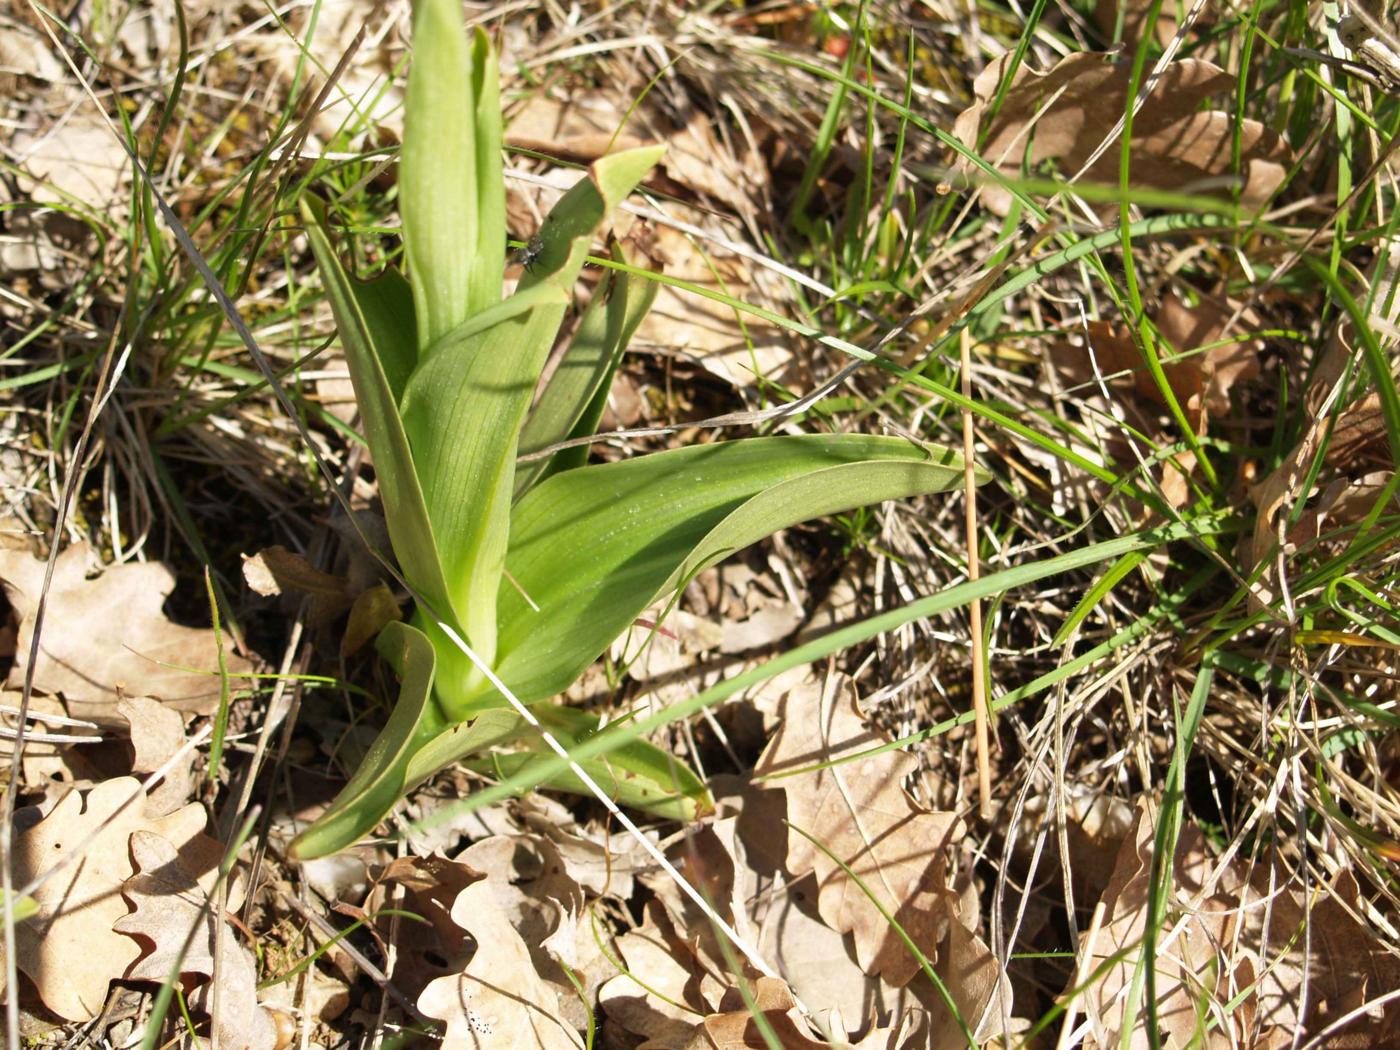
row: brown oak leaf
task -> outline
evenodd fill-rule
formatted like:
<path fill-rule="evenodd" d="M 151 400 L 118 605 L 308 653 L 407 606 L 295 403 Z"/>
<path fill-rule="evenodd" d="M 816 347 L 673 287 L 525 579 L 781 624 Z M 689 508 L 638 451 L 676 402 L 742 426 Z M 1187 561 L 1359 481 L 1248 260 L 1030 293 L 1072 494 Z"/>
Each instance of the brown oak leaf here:
<path fill-rule="evenodd" d="M 123 976 L 140 953 L 136 942 L 112 928 L 129 911 L 119 892 L 133 873 L 128 843 L 135 831 L 150 830 L 175 844 L 175 848 L 196 858 L 206 857 L 205 814 L 201 806 L 192 804 L 158 819 L 147 815 L 137 779 L 125 776 L 104 782 L 85 794 L 70 791 L 44 819 L 18 836 L 15 848 L 15 883 L 18 888 L 65 862 L 80 847 L 83 855 L 52 874 L 31 894 L 39 905 L 39 915 L 16 928 L 18 967 L 32 979 L 46 1007 L 70 1021 L 84 1021 L 98 1015 L 106 999 L 109 981 Z"/>
<path fill-rule="evenodd" d="M 646 906 L 643 925 L 617 939 L 616 947 L 624 963 L 623 971 L 603 985 L 598 998 L 610 1025 L 645 1039 L 649 1047 L 687 1046 L 701 1020 L 717 1007 L 724 990 L 707 972 L 706 961 L 696 956 L 696 946 L 682 940 L 660 903 L 653 901 Z"/>
<path fill-rule="evenodd" d="M 130 563 L 108 567 L 100 576 L 88 579 L 89 550 L 79 543 L 61 552 L 55 565 L 34 678 L 35 688 L 63 695 L 71 716 L 119 725 L 114 706 L 121 695 L 153 696 L 181 710 L 208 714 L 218 703 L 220 692 L 216 636 L 213 630 L 180 626 L 166 619 L 161 607 L 176 585 L 172 573 L 160 563 Z M 0 550 L 0 584 L 20 619 L 16 656 L 10 675 L 11 684 L 24 682 L 35 614 L 43 585 L 46 563 L 22 551 Z M 226 658 L 228 673 L 241 674 L 251 669 L 249 662 L 229 651 Z"/>
<path fill-rule="evenodd" d="M 1400 961 L 1378 941 L 1374 931 L 1356 918 L 1361 900 L 1358 882 L 1345 868 L 1327 885 L 1305 887 L 1292 881 L 1277 858 L 1256 868 L 1253 880 L 1239 889 L 1239 906 L 1233 910 L 1229 943 L 1243 944 L 1252 960 L 1258 982 L 1243 984 L 1253 992 L 1253 1013 L 1261 1042 L 1272 1032 L 1290 1036 L 1296 1032 L 1317 1033 L 1350 1018 L 1331 1033 L 1325 1045 L 1345 1050 L 1400 1045 L 1400 1003 L 1393 999 L 1372 1003 L 1400 986 Z"/>
<path fill-rule="evenodd" d="M 1131 62 L 1112 62 L 1105 53 L 1081 52 L 1069 55 L 1044 74 L 1021 64 L 989 127 L 981 127 L 985 111 L 997 94 L 1012 57 L 1011 52 L 988 64 L 973 84 L 976 101 L 955 120 L 954 135 L 1012 177 L 1020 173 L 1023 156 L 1032 170 L 1045 160 L 1058 160 L 1062 174 L 1072 177 L 1088 162 L 1127 107 Z M 1133 124 L 1130 174 L 1133 185 L 1188 193 L 1195 184 L 1210 185 L 1233 173 L 1233 149 L 1238 131 L 1241 163 L 1240 203 L 1255 209 L 1265 204 L 1284 180 L 1291 151 L 1276 132 L 1255 120 L 1236 121 L 1231 113 L 1200 108 L 1207 98 L 1234 89 L 1235 78 L 1210 62 L 1187 57 L 1168 64 L 1135 116 Z M 1120 151 L 1113 146 L 1098 156 L 1083 178 L 1087 183 L 1117 185 Z M 983 204 L 998 214 L 1007 214 L 1012 197 L 999 187 L 983 187 Z"/>
<path fill-rule="evenodd" d="M 133 754 L 130 772 L 143 777 L 157 771 L 186 743 L 184 720 L 179 712 L 149 697 L 133 697 L 120 700 L 116 707 L 117 714 L 127 722 Z M 175 765 L 148 794 L 147 811 L 153 814 L 162 814 L 174 811 L 189 800 L 193 785 L 192 763 L 187 761 Z"/>
<path fill-rule="evenodd" d="M 434 979 L 418 998 L 417 1006 L 425 1015 L 445 1022 L 444 1050 L 514 1050 L 517 1046 L 545 1050 L 579 1050 L 584 1043 L 576 1031 L 560 1019 L 558 996 L 534 968 L 528 947 L 499 906 L 498 891 L 486 879 L 465 887 L 453 903 L 451 918 L 474 938 L 478 949 L 463 972 Z"/>
<path fill-rule="evenodd" d="M 882 913 L 883 906 L 930 961 L 935 959 L 955 914 L 956 895 L 945 882 L 943 849 L 963 828 L 957 814 L 930 811 L 915 803 L 900 785 L 918 767 L 914 758 L 894 750 L 835 765 L 840 758 L 885 744 L 881 734 L 866 728 L 850 679 L 832 677 L 825 689 L 793 689 L 784 705 L 784 721 L 755 767 L 756 775 L 795 774 L 771 781 L 786 790 L 789 822 L 796 830 L 788 830 L 787 867 L 794 879 L 813 871 L 818 883 L 818 909 L 823 920 L 837 930 L 853 934 L 861 968 L 901 988 L 919 971 L 919 964 Z M 874 895 L 874 900 L 842 869 L 844 863 Z M 823 844 L 830 854 L 813 843 L 808 836 Z"/>
<path fill-rule="evenodd" d="M 1149 1044 L 1144 1010 L 1139 1009 L 1134 1030 L 1123 1039 L 1124 1007 L 1128 986 L 1136 979 L 1148 918 L 1155 821 L 1154 808 L 1140 801 L 1135 819 L 1124 839 L 1102 899 L 1106 916 L 1096 939 L 1083 938 L 1080 949 L 1092 951 L 1087 961 L 1081 958 L 1079 972 L 1099 975 L 1083 993 L 1083 1005 L 1094 1033 L 1086 1046 L 1146 1048 Z M 1157 1022 L 1161 1033 L 1172 1036 L 1172 1045 L 1192 1046 L 1203 1006 L 1213 996 L 1221 968 L 1216 948 L 1222 941 L 1229 901 L 1209 899 L 1193 907 L 1190 903 L 1199 892 L 1208 871 L 1203 838 L 1198 828 L 1184 827 L 1178 840 L 1173 878 L 1174 906 L 1185 918 L 1168 926 L 1156 947 Z"/>
<path fill-rule="evenodd" d="M 1261 341 L 1226 327 L 1234 311 L 1231 303 L 1200 294 L 1192 305 L 1169 291 L 1152 310 L 1152 319 L 1161 338 L 1159 349 L 1168 386 L 1195 433 L 1204 434 L 1210 422 L 1230 412 L 1235 386 L 1259 376 Z M 1096 389 L 1101 375 L 1128 425 L 1165 443 L 1179 439 L 1174 423 L 1163 426 L 1168 417 L 1166 398 L 1151 374 L 1136 340 L 1124 325 L 1096 319 L 1087 323 L 1088 348 L 1061 342 L 1051 347 L 1051 355 L 1065 382 L 1090 390 Z M 1191 494 L 1187 479 L 1195 467 L 1195 454 L 1183 451 L 1174 456 L 1176 464 L 1159 467 L 1163 492 L 1174 507 L 1186 504 Z M 1246 310 L 1243 329 L 1256 328 L 1257 317 Z"/>
<path fill-rule="evenodd" d="M 171 842 L 154 832 L 138 830 L 131 835 L 131 852 L 139 872 L 125 882 L 122 891 L 136 909 L 113 924 L 116 931 L 132 936 L 146 951 L 127 971 L 127 978 L 164 983 L 174 975 L 212 977 L 215 970 L 215 936 L 220 940 L 219 989 L 203 986 L 190 1002 L 210 1013 L 218 1027 L 219 1045 L 234 1050 L 270 1050 L 277 1042 L 274 1020 L 257 1003 L 257 973 L 251 954 L 241 945 L 210 899 L 215 887 L 220 848 L 210 840 L 213 850 L 193 862 L 189 851 L 183 856 Z M 229 907 L 237 907 L 239 893 L 231 889 Z"/>

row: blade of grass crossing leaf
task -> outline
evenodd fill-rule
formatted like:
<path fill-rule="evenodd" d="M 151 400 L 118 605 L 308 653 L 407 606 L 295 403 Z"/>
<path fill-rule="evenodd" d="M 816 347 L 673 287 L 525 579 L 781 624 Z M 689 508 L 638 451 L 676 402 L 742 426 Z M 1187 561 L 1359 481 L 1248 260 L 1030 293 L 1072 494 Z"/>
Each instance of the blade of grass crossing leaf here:
<path fill-rule="evenodd" d="M 742 964 L 726 940 L 721 936 L 716 938 L 725 968 L 734 981 L 733 987 L 737 989 L 745 1008 L 766 1050 L 787 1050 L 766 1014 L 760 1007 L 750 980 L 744 973 Z M 748 1033 L 745 1033 L 745 1044 L 749 1043 Z"/>
<path fill-rule="evenodd" d="M 1135 1018 L 1138 988 L 1145 988 L 1146 997 L 1146 1031 L 1149 1042 L 1154 1048 L 1160 1047 L 1157 986 L 1157 943 L 1172 895 L 1176 849 L 1182 822 L 1187 762 L 1212 688 L 1215 666 L 1213 650 L 1202 654 L 1195 683 L 1185 713 L 1178 718 L 1175 749 L 1164 787 L 1160 813 L 1156 830 L 1148 892 L 1147 919 L 1142 950 L 1124 1011 L 1123 1031 L 1126 1037 L 1136 1030 Z"/>
<path fill-rule="evenodd" d="M 1006 96 L 1027 54 L 1043 15 L 1048 0 L 1036 0 L 1026 17 L 1021 34 L 992 101 L 985 111 L 986 115 L 979 121 L 978 150 L 983 147 L 986 136 L 993 128 L 996 117 L 1005 101 Z"/>
<path fill-rule="evenodd" d="M 515 586 L 503 582 L 500 594 L 500 674 L 527 703 L 565 689 L 648 605 L 709 564 L 782 527 L 868 503 L 947 489 L 959 479 L 963 465 L 955 456 L 942 461 L 900 439 L 853 435 L 807 435 L 760 438 L 693 446 L 560 473 L 537 486 L 515 507 L 508 567 Z"/>
<path fill-rule="evenodd" d="M 204 574 L 207 598 L 210 609 L 220 683 L 220 695 L 215 717 L 208 768 L 211 783 L 217 784 L 220 774 L 220 766 L 224 741 L 227 729 L 231 699 L 227 661 L 219 619 L 219 604 L 216 597 L 211 572 L 206 564 Z"/>
<path fill-rule="evenodd" d="M 659 712 L 617 729 L 607 729 L 574 748 L 570 757 L 577 762 L 590 759 L 717 704 L 732 695 L 755 686 L 788 669 L 802 666 L 911 622 L 958 607 L 975 597 L 987 598 L 1065 572 L 1116 559 L 1133 550 L 1152 550 L 1172 542 L 1195 540 L 1220 529 L 1226 516 L 1214 514 L 1104 541 L 1048 559 L 1016 567 L 961 584 L 843 628 L 796 647 L 762 665 L 713 686 L 688 700 L 676 702 Z M 505 782 L 485 789 L 412 825 L 423 830 L 531 788 L 530 782 Z M 553 758 L 537 772 L 551 774 L 567 767 L 567 759 Z"/>
<path fill-rule="evenodd" d="M 604 759 L 578 763 L 583 771 L 613 803 L 660 818 L 684 823 L 695 818 L 697 809 L 691 800 L 656 780 L 645 780 L 618 769 Z M 492 777 L 499 781 L 537 781 L 534 770 L 543 768 L 551 756 L 543 753 L 515 752 L 497 752 L 484 757 L 462 759 L 461 765 L 475 772 Z M 561 771 L 543 774 L 531 791 L 541 788 L 587 796 L 592 793 L 585 780 L 568 768 Z"/>
<path fill-rule="evenodd" d="M 1145 309 L 1137 277 L 1133 245 L 1129 231 L 1133 216 L 1128 197 L 1131 185 L 1132 135 L 1136 101 L 1150 50 L 1155 38 L 1151 30 L 1159 16 L 1162 0 L 1153 0 L 1144 17 L 1144 25 L 1148 27 L 1137 47 L 1129 82 L 1121 135 L 1119 161 L 1119 187 L 1125 198 L 1120 205 L 1120 229 L 1122 233 L 1121 263 L 1125 286 L 1131 308 L 1130 325 L 1138 334 L 1138 345 L 1152 379 L 1207 480 L 1211 486 L 1219 485 L 1215 470 L 1165 373 L 1157 347 L 1157 335 Z"/>
<path fill-rule="evenodd" d="M 620 274 L 608 304 L 608 340 L 614 347 L 607 373 L 602 377 L 592 397 L 569 434 L 568 438 L 579 438 L 596 433 L 606 407 L 613 380 L 625 351 L 637 329 L 650 311 L 659 290 L 659 285 L 651 279 L 642 279 Z M 545 473 L 549 474 L 582 466 L 587 462 L 588 450 L 584 445 L 558 452 Z"/>
<path fill-rule="evenodd" d="M 609 346 L 607 302 L 619 278 L 606 271 L 580 320 L 573 338 L 535 404 L 521 432 L 519 451 L 522 457 L 568 439 L 583 410 L 606 377 L 611 375 L 612 351 L 621 347 Z M 515 493 L 517 499 L 544 475 L 551 462 L 546 459 L 518 463 L 515 472 Z"/>
<path fill-rule="evenodd" d="M 1080 600 L 1056 633 L 1051 643 L 1052 648 L 1062 646 L 1066 640 L 1107 596 L 1120 581 L 1146 560 L 1148 555 L 1141 551 L 1133 551 L 1117 560 L 1091 587 Z"/>
<path fill-rule="evenodd" d="M 9 897 L 0 894 L 0 908 L 8 913 L 7 923 L 17 924 L 39 914 L 39 904 L 29 895 Z"/>
<path fill-rule="evenodd" d="M 841 868 L 844 873 L 876 907 L 886 922 L 918 962 L 921 969 L 930 981 L 961 1031 L 967 1046 L 973 1050 L 978 1050 L 978 1044 L 971 1028 L 963 1017 L 959 1006 L 944 982 L 933 968 L 931 963 L 912 940 L 899 922 L 888 911 L 878 897 L 861 877 L 844 861 L 833 853 L 826 845 L 804 829 L 784 819 L 784 825 L 807 840 Z"/>
<path fill-rule="evenodd" d="M 1302 260 L 1327 287 L 1332 296 L 1352 320 L 1354 332 L 1362 342 L 1363 356 L 1379 399 L 1393 463 L 1400 464 L 1400 396 L 1388 360 L 1377 339 L 1374 328 L 1365 312 L 1334 272 L 1306 253 Z"/>
<path fill-rule="evenodd" d="M 260 809 L 256 807 L 246 815 L 241 826 L 226 850 L 220 865 L 215 890 L 203 903 L 196 918 L 178 952 L 169 978 L 162 984 L 153 1001 L 141 1040 L 141 1050 L 155 1050 L 160 1045 L 160 1034 L 172 997 L 180 987 L 182 963 L 209 916 L 212 903 L 220 887 L 225 885 L 243 845 L 251 834 L 260 814 Z M 222 915 L 216 919 L 216 938 L 222 926 Z M 187 1024 L 192 1024 L 182 999 L 181 1005 Z M 191 1026 L 191 1036 L 195 1032 Z"/>

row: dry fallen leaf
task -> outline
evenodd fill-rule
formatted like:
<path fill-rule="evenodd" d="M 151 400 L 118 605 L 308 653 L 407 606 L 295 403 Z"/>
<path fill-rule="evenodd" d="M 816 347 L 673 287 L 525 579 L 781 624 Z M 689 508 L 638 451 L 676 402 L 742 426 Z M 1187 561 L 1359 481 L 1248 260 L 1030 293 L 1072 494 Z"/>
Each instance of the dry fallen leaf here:
<path fill-rule="evenodd" d="M 1109 61 L 1109 55 L 1087 51 L 1069 55 L 1044 74 L 1021 64 L 989 129 L 981 127 L 984 112 L 994 99 L 1013 55 L 1009 53 L 987 65 L 974 82 L 975 102 L 955 119 L 954 135 L 1012 178 L 1021 171 L 1023 156 L 1032 173 L 1044 161 L 1055 159 L 1066 177 L 1078 174 L 1127 108 L 1131 63 Z M 1218 188 L 1220 178 L 1234 175 L 1232 161 L 1237 125 L 1231 113 L 1200 108 L 1207 98 L 1233 90 L 1235 78 L 1206 60 L 1185 57 L 1169 64 L 1134 118 L 1130 170 L 1133 187 L 1188 192 L 1203 184 Z M 1241 165 L 1240 203 L 1249 208 L 1261 208 L 1283 181 L 1291 154 L 1278 133 L 1256 121 L 1245 120 L 1238 125 Z M 1083 177 L 1090 184 L 1117 185 L 1120 151 L 1111 147 L 1095 160 Z M 1007 214 L 1012 195 L 989 184 L 982 189 L 982 201 L 992 212 Z M 960 166 L 973 178 L 977 171 L 965 162 Z"/>
<path fill-rule="evenodd" d="M 73 851 L 81 847 L 83 855 L 54 874 L 32 894 L 40 909 L 38 916 L 20 925 L 16 930 L 18 965 L 33 981 L 46 1007 L 65 1019 L 82 1022 L 98 1015 L 106 999 L 109 981 L 123 976 L 141 952 L 135 941 L 112 928 L 128 911 L 119 891 L 133 873 L 128 844 L 134 831 L 151 831 L 169 841 L 196 869 L 209 870 L 210 840 L 202 834 L 206 820 L 203 808 L 193 804 L 165 817 L 153 818 L 145 812 L 138 780 L 124 776 L 104 782 L 85 794 L 72 791 L 40 822 L 17 837 L 15 848 L 15 882 L 18 888 L 69 859 Z"/>
<path fill-rule="evenodd" d="M 1103 897 L 1105 916 L 1098 936 L 1091 945 L 1085 936 L 1080 947 L 1093 949 L 1087 964 L 1081 959 L 1078 972 L 1098 974 L 1081 998 L 1098 1046 L 1145 1048 L 1150 1044 L 1143 1023 L 1147 1015 L 1141 1003 L 1129 1042 L 1121 1042 L 1126 989 L 1134 980 L 1147 926 L 1154 837 L 1154 814 L 1146 803 L 1140 801 L 1134 822 L 1124 839 Z M 1212 899 L 1192 908 L 1187 903 L 1200 889 L 1205 873 L 1204 839 L 1196 828 L 1188 825 L 1179 836 L 1173 882 L 1172 921 L 1158 944 L 1155 958 L 1158 1026 L 1178 1046 L 1191 1045 L 1199 1021 L 1198 1010 L 1207 1008 L 1214 995 L 1219 974 L 1217 947 L 1222 941 L 1229 901 Z"/>
<path fill-rule="evenodd" d="M 100 576 L 90 579 L 85 575 L 90 555 L 86 545 L 78 544 L 63 550 L 56 561 L 34 680 L 36 689 L 63 695 L 71 716 L 119 726 L 115 705 L 120 696 L 151 696 L 185 712 L 208 713 L 216 707 L 220 693 L 216 636 L 211 629 L 183 627 L 167 620 L 161 608 L 176 584 L 172 573 L 160 563 L 130 563 L 108 567 Z M 0 583 L 21 621 L 16 657 L 9 681 L 18 684 L 24 680 L 36 609 L 42 589 L 46 563 L 22 551 L 0 550 Z M 225 662 L 230 675 L 241 675 L 251 669 L 250 662 L 228 651 Z"/>
<path fill-rule="evenodd" d="M 436 978 L 419 996 L 417 1006 L 425 1014 L 447 1024 L 442 1046 L 447 1050 L 512 1050 L 521 1046 L 546 1050 L 579 1050 L 584 1044 L 578 1033 L 561 1019 L 557 995 L 534 969 L 528 947 L 498 905 L 497 890 L 485 879 L 462 889 L 452 907 L 451 918 L 476 941 L 476 951 L 463 973 Z"/>
<path fill-rule="evenodd" d="M 133 753 L 131 772 L 144 777 L 160 768 L 186 743 L 184 720 L 179 712 L 149 697 L 132 697 L 119 700 L 116 713 L 127 721 Z M 193 783 L 192 752 L 189 760 L 175 765 L 147 795 L 146 808 L 150 815 L 163 815 L 176 810 L 190 799 Z"/>
<path fill-rule="evenodd" d="M 718 984 L 695 955 L 692 946 L 680 940 L 660 905 L 654 902 L 646 908 L 643 925 L 617 939 L 617 950 L 625 964 L 624 971 L 602 986 L 598 999 L 610 1023 L 658 1047 L 686 1046 L 699 1023 L 718 1005 L 724 986 Z"/>
<path fill-rule="evenodd" d="M 727 991 L 718 1012 L 705 1018 L 701 1025 L 709 1046 L 717 1050 L 763 1050 L 770 1045 L 754 1014 L 761 1014 L 784 1050 L 822 1050 L 832 1044 L 810 1036 L 788 986 L 781 980 L 764 977 L 754 982 L 751 992 L 753 1008 L 748 1007 L 737 988 Z"/>
<path fill-rule="evenodd" d="M 957 898 L 945 882 L 943 849 L 963 828 L 957 814 L 928 811 L 914 802 L 900 785 L 918 766 L 912 756 L 890 751 L 842 764 L 833 764 L 837 759 L 884 744 L 882 736 L 866 727 L 850 680 L 832 677 L 825 688 L 794 689 L 786 699 L 783 723 L 756 765 L 754 774 L 769 777 L 821 764 L 822 768 L 772 781 L 787 793 L 788 821 L 798 830 L 788 830 L 787 869 L 795 877 L 814 871 L 818 884 L 818 907 L 823 920 L 837 930 L 854 933 L 857 955 L 863 970 L 901 988 L 916 974 L 920 965 L 879 910 L 883 906 L 930 961 L 935 959 L 953 916 Z M 836 862 L 845 863 L 872 892 L 880 908 Z M 808 835 L 824 845 L 836 859 L 809 841 Z"/>
<path fill-rule="evenodd" d="M 649 102 L 637 107 L 630 96 L 589 91 L 563 103 L 536 93 L 512 118 L 506 137 L 508 144 L 585 164 L 609 151 L 652 142 L 666 142 L 668 149 L 659 166 L 657 181 L 665 192 L 680 199 L 665 209 L 673 220 L 703 229 L 708 237 L 697 237 L 669 225 L 647 226 L 644 248 L 671 279 L 686 281 L 708 291 L 753 303 L 783 294 L 782 286 L 712 238 L 742 242 L 746 237 L 740 224 L 721 218 L 713 203 L 744 216 L 766 196 L 766 164 L 752 155 L 744 143 L 723 141 L 712 119 L 697 110 L 686 113 L 682 127 Z M 656 300 L 633 339 L 634 348 L 657 347 L 694 361 L 702 368 L 739 389 L 753 386 L 757 374 L 778 381 L 793 355 L 781 330 L 762 319 L 668 284 L 660 287 Z M 523 236 L 534 229 L 547 202 L 512 192 L 509 208 L 511 227 Z M 698 207 L 680 202 L 696 198 L 710 206 Z"/>
<path fill-rule="evenodd" d="M 1271 1033 L 1317 1033 L 1363 1005 L 1400 987 L 1400 961 L 1378 941 L 1374 933 L 1352 917 L 1361 896 L 1354 877 L 1343 869 L 1328 886 L 1287 887 L 1279 894 L 1268 885 L 1271 870 L 1275 885 L 1287 883 L 1282 867 L 1262 866 L 1252 883 L 1242 888 L 1233 919 L 1243 928 L 1235 936 L 1251 950 L 1258 981 L 1253 987 L 1254 1013 L 1261 1039 Z M 1359 1011 L 1324 1044 L 1341 1050 L 1400 1045 L 1400 1002 L 1394 1000 Z"/>
<path fill-rule="evenodd" d="M 95 117 L 75 116 L 40 134 L 21 132 L 12 139 L 11 148 L 19 164 L 19 188 L 37 203 L 70 204 L 75 200 L 91 208 L 101 210 L 113 205 L 130 175 L 130 164 L 126 153 L 113 130 Z"/>
<path fill-rule="evenodd" d="M 220 1046 L 235 1050 L 270 1050 L 276 1043 L 276 1027 L 270 1015 L 257 1004 L 257 972 L 251 953 L 239 943 L 229 924 L 216 914 L 211 899 L 221 852 L 214 842 L 214 853 L 194 865 L 160 834 L 138 830 L 131 835 L 130 848 L 138 873 L 129 878 L 121 890 L 136 909 L 113 924 L 117 931 L 131 936 L 146 952 L 125 974 L 129 979 L 165 983 L 174 975 L 212 977 L 215 970 L 215 937 L 219 942 L 219 989 L 203 985 L 190 1001 L 212 1015 L 217 1025 Z M 229 908 L 237 908 L 239 894 L 231 888 Z"/>
<path fill-rule="evenodd" d="M 1196 433 L 1204 434 L 1210 422 L 1229 413 L 1235 385 L 1258 377 L 1260 342 L 1234 331 L 1228 339 L 1226 326 L 1234 311 L 1229 303 L 1201 295 L 1193 306 L 1168 291 L 1151 315 L 1162 341 L 1158 348 L 1169 387 Z M 1168 417 L 1165 398 L 1149 372 L 1142 352 L 1125 326 L 1104 321 L 1090 321 L 1087 327 L 1089 347 L 1054 344 L 1050 352 L 1064 382 L 1073 384 L 1081 396 L 1093 396 L 1101 376 L 1129 425 L 1163 443 L 1181 439 L 1175 423 Z M 1189 502 L 1190 490 L 1187 480 L 1196 465 L 1192 452 L 1176 453 L 1175 464 L 1159 467 L 1162 491 L 1175 508 Z"/>
<path fill-rule="evenodd" d="M 414 997 L 437 978 L 458 973 L 471 956 L 466 932 L 450 916 L 457 895 L 484 875 L 470 866 L 438 857 L 402 857 L 389 864 L 365 903 L 365 912 L 379 916 L 374 923 L 383 938 L 395 944 L 395 961 L 391 976 L 398 988 Z M 415 917 L 380 915 L 386 910 L 407 912 Z"/>
<path fill-rule="evenodd" d="M 401 618 L 402 612 L 389 587 L 380 579 L 361 589 L 348 579 L 315 568 L 302 556 L 279 545 L 275 545 L 243 559 L 244 580 L 254 592 L 265 597 L 289 595 L 305 595 L 308 603 L 308 622 L 314 627 L 325 626 L 349 610 L 349 616 L 341 642 L 341 656 L 352 655 L 379 632 L 388 622 Z"/>

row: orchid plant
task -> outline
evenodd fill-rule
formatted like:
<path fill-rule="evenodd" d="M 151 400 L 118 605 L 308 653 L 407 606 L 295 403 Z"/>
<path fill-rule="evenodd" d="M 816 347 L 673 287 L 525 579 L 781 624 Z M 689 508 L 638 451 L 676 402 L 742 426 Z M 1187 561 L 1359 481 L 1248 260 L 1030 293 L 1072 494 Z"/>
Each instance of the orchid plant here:
<path fill-rule="evenodd" d="M 660 161 L 664 146 L 636 148 L 604 156 L 555 204 L 530 247 L 531 258 L 511 296 L 502 296 L 508 247 L 497 60 L 486 33 L 466 30 L 458 0 L 416 0 L 399 191 L 408 278 L 392 269 L 365 283 L 347 275 L 332 241 L 324 208 L 314 197 L 302 202 L 303 216 L 349 366 L 398 567 L 418 602 L 410 621 L 389 623 L 376 645 L 400 676 L 400 694 L 382 731 L 336 800 L 291 846 L 302 860 L 335 852 L 372 830 L 409 790 L 459 761 L 496 776 L 521 774 L 543 754 L 539 735 L 482 670 L 485 666 L 565 747 L 598 731 L 597 717 L 550 700 L 569 686 L 644 610 L 726 556 L 784 527 L 861 505 L 947 489 L 963 478 L 958 455 L 893 438 L 857 434 L 768 436 L 690 446 L 606 463 L 591 463 L 580 445 L 522 461 L 595 432 L 622 352 L 656 296 L 650 274 L 617 245 L 549 380 L 537 390 L 584 265 L 610 215 Z M 664 817 L 688 820 L 711 805 L 702 781 L 662 749 L 636 738 L 584 768 L 619 804 Z M 579 791 L 571 774 L 546 786 Z"/>

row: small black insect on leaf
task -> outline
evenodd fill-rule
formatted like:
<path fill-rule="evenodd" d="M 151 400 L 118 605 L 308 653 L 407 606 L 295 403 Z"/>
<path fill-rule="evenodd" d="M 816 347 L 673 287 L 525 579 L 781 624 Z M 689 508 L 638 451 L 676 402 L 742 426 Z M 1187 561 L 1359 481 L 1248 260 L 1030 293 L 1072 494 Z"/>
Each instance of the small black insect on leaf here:
<path fill-rule="evenodd" d="M 545 247 L 544 240 L 539 234 L 535 234 L 524 244 L 512 250 L 509 260 L 511 264 L 520 265 L 528 272 L 532 272 L 534 266 L 543 252 Z"/>

